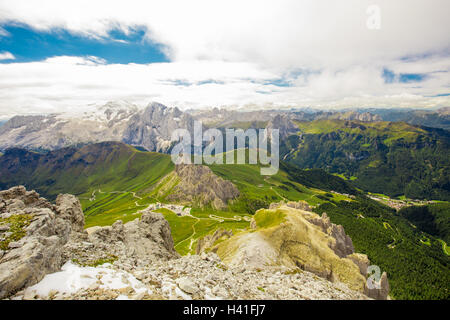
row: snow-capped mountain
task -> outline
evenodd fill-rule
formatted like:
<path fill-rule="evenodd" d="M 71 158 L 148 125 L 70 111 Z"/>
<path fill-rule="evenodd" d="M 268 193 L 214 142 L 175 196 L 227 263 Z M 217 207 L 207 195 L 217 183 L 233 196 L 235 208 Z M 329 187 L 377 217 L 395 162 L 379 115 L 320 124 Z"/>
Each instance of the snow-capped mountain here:
<path fill-rule="evenodd" d="M 105 105 L 95 106 L 88 111 L 75 115 L 67 113 L 63 114 L 16 116 L 12 118 L 0 127 L 0 151 L 12 147 L 22 147 L 35 150 L 52 150 L 64 147 L 106 141 L 120 141 L 147 149 L 147 150 L 165 152 L 170 146 L 171 132 L 178 128 L 192 129 L 193 125 L 193 118 L 189 115 L 182 112 L 177 108 L 170 108 L 158 103 L 150 103 L 145 109 L 139 109 L 136 105 L 126 102 L 109 102 Z"/>

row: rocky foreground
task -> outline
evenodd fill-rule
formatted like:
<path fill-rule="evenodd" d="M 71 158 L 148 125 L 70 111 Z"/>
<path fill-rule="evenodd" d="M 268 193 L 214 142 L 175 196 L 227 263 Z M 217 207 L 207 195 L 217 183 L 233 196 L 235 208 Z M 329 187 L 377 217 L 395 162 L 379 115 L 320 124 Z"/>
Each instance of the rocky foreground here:
<path fill-rule="evenodd" d="M 331 282 L 308 271 L 281 265 L 277 266 L 246 267 L 232 264 L 224 264 L 216 253 L 211 252 L 198 255 L 180 257 L 174 249 L 169 225 L 162 215 L 148 210 L 143 212 L 141 218 L 124 224 L 120 220 L 108 227 L 97 227 L 84 230 L 84 216 L 78 199 L 71 195 L 59 195 L 54 205 L 42 198 L 34 191 L 28 191 L 22 186 L 0 192 L 0 299 L 369 299 L 363 292 L 354 291 L 339 281 Z"/>

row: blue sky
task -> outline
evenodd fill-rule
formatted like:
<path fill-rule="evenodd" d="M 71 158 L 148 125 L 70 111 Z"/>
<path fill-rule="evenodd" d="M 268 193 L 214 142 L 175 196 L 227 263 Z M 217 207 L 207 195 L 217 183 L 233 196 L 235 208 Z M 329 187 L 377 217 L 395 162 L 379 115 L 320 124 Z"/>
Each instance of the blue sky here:
<path fill-rule="evenodd" d="M 436 108 L 450 106 L 450 20 L 448 16 L 450 0 L 377 0 L 378 16 L 366 10 L 375 3 L 371 0 L 347 0 L 343 2 L 332 0 L 225 0 L 110 1 L 106 0 L 0 0 L 0 118 L 20 113 L 57 112 L 115 100 L 125 100 L 142 105 L 155 101 L 182 108 L 223 107 L 261 108 L 286 107 L 308 107 L 328 109 L 356 107 Z M 377 20 L 379 27 L 372 29 L 367 22 Z"/>
<path fill-rule="evenodd" d="M 419 82 L 419 83 L 425 80 L 428 76 L 427 74 L 421 73 L 402 73 L 396 74 L 391 70 L 385 68 L 382 75 L 385 82 L 386 83 L 392 83 L 396 82 L 403 83 L 412 83 Z"/>
<path fill-rule="evenodd" d="M 123 64 L 130 63 L 142 63 L 165 62 L 169 61 L 163 52 L 164 47 L 144 38 L 145 33 L 145 29 L 141 28 L 130 30 L 129 34 L 125 34 L 121 31 L 117 29 L 110 30 L 107 37 L 97 38 L 91 38 L 79 35 L 73 34 L 63 29 L 57 29 L 42 31 L 34 30 L 24 25 L 7 25 L 2 27 L 9 35 L 5 37 L 0 37 L 0 51 L 6 51 L 12 53 L 15 57 L 15 62 L 24 62 L 45 60 L 47 58 L 55 56 L 95 56 L 104 59 L 108 63 L 119 63 Z M 3 63 L 8 63 L 8 61 L 3 61 Z"/>

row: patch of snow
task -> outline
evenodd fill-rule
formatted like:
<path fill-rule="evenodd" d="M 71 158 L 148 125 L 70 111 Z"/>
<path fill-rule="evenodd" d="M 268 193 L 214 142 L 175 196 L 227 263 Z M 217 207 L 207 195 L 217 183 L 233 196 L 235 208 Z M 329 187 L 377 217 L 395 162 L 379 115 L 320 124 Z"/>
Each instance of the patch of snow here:
<path fill-rule="evenodd" d="M 12 134 L 18 132 L 19 130 L 19 132 L 23 130 L 24 128 L 24 126 L 20 127 L 14 128 L 8 131 L 8 134 Z"/>
<path fill-rule="evenodd" d="M 61 269 L 61 271 L 47 275 L 38 283 L 26 289 L 26 291 L 30 291 L 42 297 L 48 296 L 51 291 L 57 291 L 60 293 L 73 294 L 81 290 L 86 289 L 95 284 L 99 277 L 102 283 L 99 288 L 112 290 L 116 290 L 128 287 L 132 287 L 136 293 L 145 292 L 152 294 L 142 283 L 129 273 L 124 271 L 119 271 L 112 269 L 112 264 L 106 264 L 96 267 L 81 267 L 69 261 Z M 120 295 L 118 299 L 122 297 Z"/>

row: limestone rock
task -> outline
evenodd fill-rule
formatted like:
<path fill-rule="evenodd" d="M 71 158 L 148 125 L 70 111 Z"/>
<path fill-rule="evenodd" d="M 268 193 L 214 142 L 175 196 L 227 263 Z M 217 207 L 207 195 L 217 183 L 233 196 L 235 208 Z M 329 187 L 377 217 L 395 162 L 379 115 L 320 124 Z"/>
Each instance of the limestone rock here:
<path fill-rule="evenodd" d="M 354 253 L 354 249 L 353 244 L 351 239 L 345 232 L 344 228 L 340 225 L 336 225 L 332 223 L 326 213 L 324 212 L 320 218 L 316 215 L 305 216 L 308 221 L 320 227 L 323 232 L 331 236 L 332 240 L 329 245 L 332 250 L 341 258 L 345 257 L 350 254 Z"/>
<path fill-rule="evenodd" d="M 71 241 L 65 246 L 65 251 L 64 256 L 66 260 L 72 259 L 88 265 L 94 264 L 98 261 L 116 261 L 121 264 L 128 265 L 127 269 L 132 269 L 136 264 L 143 265 L 154 262 L 156 260 L 166 260 L 179 257 L 179 255 L 175 250 L 170 227 L 168 223 L 160 213 L 152 212 L 148 210 L 144 210 L 140 219 L 136 219 L 124 224 L 120 219 L 111 226 L 89 228 L 86 241 L 82 242 L 77 240 Z"/>
<path fill-rule="evenodd" d="M 70 222 L 73 231 L 78 232 L 83 232 L 84 226 L 85 221 L 83 212 L 79 200 L 75 196 L 68 194 L 60 194 L 56 199 L 56 207 L 55 207 L 57 215 L 61 218 Z"/>
<path fill-rule="evenodd" d="M 257 226 L 256 230 L 240 233 L 218 244 L 217 253 L 228 267 L 236 267 L 241 266 L 245 268 L 255 269 L 281 265 L 291 268 L 298 268 L 313 273 L 334 283 L 343 283 L 353 290 L 367 294 L 366 274 L 368 263 L 367 256 L 355 254 L 352 242 L 342 227 L 331 223 L 327 215 L 320 216 L 311 212 L 293 208 L 296 205 L 278 204 L 272 209 L 262 209 L 257 211 L 254 218 L 257 222 L 260 217 L 264 221 L 282 218 L 280 222 L 266 227 L 262 226 Z M 371 293 L 370 297 L 381 298 L 385 291 L 379 289 L 376 293 Z"/>
<path fill-rule="evenodd" d="M 250 228 L 252 229 L 256 229 L 257 227 L 256 222 L 253 217 L 250 222 Z"/>
<path fill-rule="evenodd" d="M 186 277 L 181 277 L 183 278 L 178 278 L 176 282 L 180 289 L 190 294 L 194 294 L 199 290 L 197 285 L 190 279 Z"/>
<path fill-rule="evenodd" d="M 171 200 L 189 203 L 195 202 L 202 206 L 205 205 L 210 204 L 217 209 L 223 209 L 227 207 L 228 201 L 236 198 L 239 196 L 239 192 L 237 188 L 233 183 L 215 175 L 208 166 L 201 165 L 177 165 L 175 172 L 176 177 L 172 178 L 173 180 L 178 182 L 166 199 Z"/>
<path fill-rule="evenodd" d="M 10 242 L 0 259 L 0 298 L 4 298 L 23 288 L 39 281 L 48 273 L 57 271 L 62 264 L 61 255 L 62 247 L 67 240 L 71 229 L 70 222 L 56 217 L 57 212 L 49 202 L 42 198 L 34 191 L 27 191 L 22 185 L 0 192 L 0 200 L 6 204 L 2 209 L 1 221 L 7 221 L 20 227 L 22 229 L 14 235 L 18 240 Z M 7 237 L 2 242 L 8 241 Z"/>
<path fill-rule="evenodd" d="M 301 201 L 291 201 L 287 202 L 286 206 L 291 207 L 297 209 L 311 212 L 312 210 L 308 203 L 305 201 L 299 200 Z"/>
<path fill-rule="evenodd" d="M 229 238 L 233 236 L 233 232 L 230 230 L 226 230 L 222 228 L 218 228 L 212 235 L 208 235 L 198 240 L 196 250 L 196 254 L 200 254 L 205 251 L 205 250 L 210 249 L 213 247 L 215 242 L 220 239 Z"/>
<path fill-rule="evenodd" d="M 359 268 L 362 275 L 367 275 L 367 270 L 370 264 L 370 262 L 367 256 L 368 255 L 357 253 L 353 253 L 347 256 L 347 258 L 348 258 L 354 262 Z"/>

